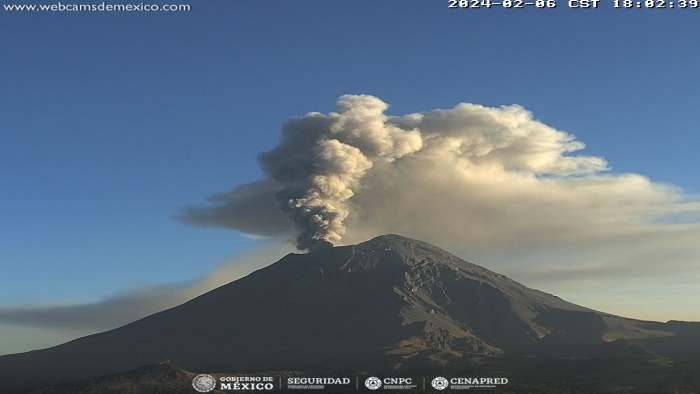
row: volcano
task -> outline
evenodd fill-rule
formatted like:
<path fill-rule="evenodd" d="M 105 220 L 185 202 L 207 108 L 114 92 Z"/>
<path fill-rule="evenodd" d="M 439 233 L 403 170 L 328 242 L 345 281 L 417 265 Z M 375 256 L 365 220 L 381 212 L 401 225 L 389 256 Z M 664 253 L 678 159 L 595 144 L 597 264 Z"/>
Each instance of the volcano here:
<path fill-rule="evenodd" d="M 665 357 L 692 358 L 700 354 L 700 323 L 639 321 L 600 312 L 567 302 L 553 295 L 529 288 L 504 276 L 463 260 L 433 245 L 396 235 L 385 235 L 357 245 L 321 249 L 309 254 L 290 254 L 273 264 L 176 307 L 110 331 L 85 337 L 48 349 L 0 357 L 0 393 L 58 384 L 126 371 L 167 360 L 190 371 L 236 371 L 240 372 L 350 370 L 366 368 L 388 368 L 392 370 L 426 370 L 458 366 L 476 356 L 499 358 L 513 356 L 570 357 L 602 357 L 652 354 Z"/>

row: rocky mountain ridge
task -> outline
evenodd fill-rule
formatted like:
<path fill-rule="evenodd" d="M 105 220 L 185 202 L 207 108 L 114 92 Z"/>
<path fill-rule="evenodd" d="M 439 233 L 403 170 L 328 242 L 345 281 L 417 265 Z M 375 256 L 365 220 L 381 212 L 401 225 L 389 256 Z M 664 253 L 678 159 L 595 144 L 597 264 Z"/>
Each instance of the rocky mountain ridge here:
<path fill-rule="evenodd" d="M 601 357 L 649 354 L 671 357 L 690 355 L 700 349 L 700 323 L 658 323 L 628 319 L 596 311 L 567 302 L 553 295 L 529 288 L 504 276 L 463 260 L 431 244 L 395 235 L 385 235 L 357 245 L 321 249 L 310 254 L 290 254 L 273 264 L 176 307 L 153 315 L 114 330 L 86 337 L 49 349 L 0 357 L 0 392 L 26 388 L 30 385 L 53 385 L 96 376 L 118 373 L 166 359 L 190 371 L 231 371 L 250 372 L 291 370 L 295 371 L 385 368 L 396 370 L 425 370 L 455 367 L 475 357 L 539 356 L 556 357 Z"/>

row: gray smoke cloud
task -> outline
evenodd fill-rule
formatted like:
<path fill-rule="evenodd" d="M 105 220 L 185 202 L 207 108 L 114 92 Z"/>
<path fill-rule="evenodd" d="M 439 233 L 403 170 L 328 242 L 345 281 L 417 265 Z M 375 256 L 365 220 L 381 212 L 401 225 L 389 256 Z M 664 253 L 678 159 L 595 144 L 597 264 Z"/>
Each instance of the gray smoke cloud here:
<path fill-rule="evenodd" d="M 281 143 L 271 151 L 260 154 L 258 159 L 269 180 L 245 186 L 223 197 L 224 203 L 212 208 L 186 208 L 182 220 L 192 224 L 215 225 L 235 228 L 247 233 L 263 235 L 279 235 L 283 230 L 276 216 L 266 205 L 273 201 L 292 221 L 296 235 L 296 247 L 301 250 L 311 250 L 340 241 L 347 231 L 344 222 L 351 213 L 347 203 L 361 185 L 361 178 L 378 163 L 388 163 L 417 151 L 422 147 L 422 139 L 418 130 L 407 130 L 391 123 L 384 113 L 389 105 L 372 96 L 343 96 L 338 101 L 335 111 L 328 114 L 313 112 L 301 118 L 292 119 L 283 126 Z M 278 187 L 271 196 L 269 187 Z"/>
<path fill-rule="evenodd" d="M 207 200 L 212 204 L 208 207 L 187 207 L 177 219 L 184 223 L 206 227 L 223 227 L 237 230 L 254 236 L 269 237 L 287 237 L 292 227 L 287 216 L 282 213 L 275 201 L 275 195 L 280 189 L 282 185 L 270 180 L 264 180 L 239 186 L 226 193 L 222 193 L 210 196 Z"/>
<path fill-rule="evenodd" d="M 284 245 L 267 243 L 264 248 L 248 251 L 228 260 L 224 261 L 204 276 L 185 282 L 147 285 L 125 291 L 101 300 L 79 304 L 49 305 L 29 305 L 9 307 L 0 307 L 0 355 L 23 352 L 52 346 L 87 335 L 116 328 L 153 314 L 179 305 L 207 292 L 243 277 L 256 270 L 265 267 L 293 250 L 289 245 Z"/>
<path fill-rule="evenodd" d="M 280 186 L 274 194 L 274 200 L 282 212 L 292 219 L 296 233 L 296 245 L 299 250 L 310 250 L 340 241 L 346 231 L 344 223 L 350 213 L 347 202 L 361 185 L 361 179 L 377 163 L 388 163 L 419 150 L 422 146 L 422 139 L 418 130 L 406 130 L 389 122 L 384 112 L 389 107 L 384 102 L 372 96 L 342 96 L 338 102 L 335 111 L 329 114 L 311 113 L 301 118 L 291 120 L 284 125 L 280 144 L 272 150 L 259 155 L 259 163 L 269 178 Z M 216 221 L 220 210 L 208 211 L 191 208 L 186 211 L 185 220 L 196 223 Z M 239 221 L 236 227 L 249 233 L 249 228 L 242 228 L 247 221 Z M 239 212 L 235 204 L 227 204 L 228 211 Z M 263 219 L 262 223 L 270 223 L 270 220 Z"/>

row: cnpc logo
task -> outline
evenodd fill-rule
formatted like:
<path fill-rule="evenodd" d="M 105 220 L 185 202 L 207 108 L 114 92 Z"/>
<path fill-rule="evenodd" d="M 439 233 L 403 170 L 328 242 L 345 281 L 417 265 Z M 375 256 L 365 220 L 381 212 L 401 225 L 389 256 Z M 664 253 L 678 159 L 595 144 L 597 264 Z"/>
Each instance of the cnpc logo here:
<path fill-rule="evenodd" d="M 393 386 L 404 386 L 412 384 L 412 378 L 388 378 L 380 379 L 377 377 L 371 377 L 365 380 L 365 385 L 368 389 L 372 390 L 376 390 L 382 387 L 382 385 L 389 386 L 396 388 Z"/>
<path fill-rule="evenodd" d="M 371 377 L 367 379 L 366 378 L 365 385 L 366 387 L 371 390 L 375 390 L 380 388 L 382 384 L 381 380 L 379 378 L 375 377 Z"/>

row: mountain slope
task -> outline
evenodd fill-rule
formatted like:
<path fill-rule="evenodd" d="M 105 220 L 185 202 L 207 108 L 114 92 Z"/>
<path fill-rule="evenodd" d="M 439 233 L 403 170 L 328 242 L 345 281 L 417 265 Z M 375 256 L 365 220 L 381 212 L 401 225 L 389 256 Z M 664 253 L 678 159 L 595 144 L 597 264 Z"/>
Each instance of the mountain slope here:
<path fill-rule="evenodd" d="M 276 263 L 174 308 L 161 312 L 115 330 L 82 338 L 50 349 L 0 357 L 0 391 L 38 385 L 55 384 L 128 370 L 167 359 L 191 372 L 335 369 L 368 367 L 423 368 L 456 364 L 471 354 L 494 355 L 541 355 L 564 356 L 607 354 L 634 354 L 648 351 L 637 344 L 649 342 L 670 355 L 678 347 L 664 338 L 675 335 L 665 324 L 632 320 L 594 311 L 524 286 L 501 275 L 460 259 L 430 244 L 394 235 L 385 235 L 358 245 L 323 249 L 309 254 L 289 254 Z M 694 325 L 690 332 L 700 332 Z"/>
<path fill-rule="evenodd" d="M 193 393 L 192 380 L 196 375 L 169 363 L 161 363 L 159 364 L 148 365 L 116 375 L 104 376 L 32 391 L 31 394 L 116 394 L 127 393 L 154 394 Z"/>

